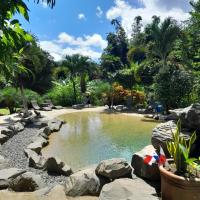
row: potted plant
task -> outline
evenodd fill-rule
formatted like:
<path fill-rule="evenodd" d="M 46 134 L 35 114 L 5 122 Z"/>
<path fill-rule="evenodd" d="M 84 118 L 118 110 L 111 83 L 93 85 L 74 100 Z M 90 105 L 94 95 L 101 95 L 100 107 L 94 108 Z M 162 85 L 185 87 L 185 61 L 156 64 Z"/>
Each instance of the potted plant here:
<path fill-rule="evenodd" d="M 172 158 L 171 161 L 167 162 L 164 166 L 160 164 L 159 168 L 161 176 L 161 190 L 162 200 L 200 200 L 200 179 L 198 175 L 199 169 L 200 169 L 200 165 L 198 165 L 198 159 L 192 158 L 189 157 L 191 146 L 196 139 L 196 133 L 194 132 L 191 137 L 189 141 L 183 138 L 180 133 L 181 125 L 180 121 L 178 121 L 176 131 L 172 135 L 172 141 L 167 142 L 167 148 Z"/>

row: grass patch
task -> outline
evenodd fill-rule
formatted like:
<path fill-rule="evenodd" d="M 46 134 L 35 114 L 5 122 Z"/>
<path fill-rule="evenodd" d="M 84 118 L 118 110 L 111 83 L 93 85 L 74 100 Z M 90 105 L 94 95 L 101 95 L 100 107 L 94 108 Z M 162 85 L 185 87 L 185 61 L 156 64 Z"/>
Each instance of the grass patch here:
<path fill-rule="evenodd" d="M 6 108 L 0 108 L 0 116 L 3 115 L 9 115 L 10 113 L 8 109 Z"/>

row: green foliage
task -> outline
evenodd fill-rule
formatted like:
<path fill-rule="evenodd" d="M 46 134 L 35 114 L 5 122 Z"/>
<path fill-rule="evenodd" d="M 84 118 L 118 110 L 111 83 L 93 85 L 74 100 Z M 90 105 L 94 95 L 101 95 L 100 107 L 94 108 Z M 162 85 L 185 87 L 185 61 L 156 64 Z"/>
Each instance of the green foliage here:
<path fill-rule="evenodd" d="M 180 135 L 181 129 L 181 123 L 182 122 L 178 121 L 177 126 L 177 128 L 175 132 L 172 132 L 172 141 L 168 142 L 167 143 L 167 147 L 169 152 L 171 156 L 174 160 L 176 166 L 177 174 L 180 174 L 178 175 L 185 173 L 187 170 L 187 165 L 193 165 L 193 162 L 197 160 L 189 158 L 189 154 L 191 149 L 192 144 L 195 142 L 196 138 L 196 133 L 194 132 L 188 141 L 182 136 Z"/>
<path fill-rule="evenodd" d="M 160 66 L 158 62 L 158 60 L 154 60 L 156 59 L 152 60 L 146 60 L 139 65 L 135 72 L 135 75 L 140 78 L 140 83 L 142 83 L 144 85 L 149 86 L 153 84 L 154 82 L 154 76 L 158 73 Z"/>
<path fill-rule="evenodd" d="M 76 101 L 74 98 L 74 92 L 73 85 L 72 81 L 67 82 L 69 83 L 63 84 L 56 84 L 48 93 L 44 95 L 43 99 L 50 98 L 55 105 L 70 106 L 74 105 L 72 104 L 81 103 L 82 101 L 82 97 L 80 92 L 79 83 L 78 85 L 78 80 L 74 81 L 76 82 L 75 87 L 79 89 L 77 90 L 76 95 Z"/>
<path fill-rule="evenodd" d="M 16 112 L 16 109 L 22 107 L 22 99 L 20 91 L 18 89 L 11 87 L 5 87 L 4 89 L 0 90 L 0 103 L 1 107 L 8 107 L 8 108 L 11 114 L 12 113 Z M 35 92 L 28 89 L 25 89 L 24 92 L 25 97 L 29 105 L 30 105 L 31 100 L 35 99 L 36 100 L 39 102 L 41 102 L 41 99 L 39 95 Z"/>
<path fill-rule="evenodd" d="M 15 88 L 9 87 L 8 87 L 1 90 L 0 95 L 0 103 L 2 107 L 8 107 L 9 110 L 11 114 L 15 112 L 17 107 L 21 106 L 20 105 L 20 96 L 18 92 Z"/>
<path fill-rule="evenodd" d="M 105 101 L 104 97 L 103 99 L 103 94 L 104 94 L 110 91 L 111 89 L 111 85 L 107 82 L 105 82 L 101 80 L 94 80 L 87 83 L 87 92 L 89 92 L 90 93 L 91 101 L 93 105 L 102 105 L 100 106 L 104 105 Z"/>
<path fill-rule="evenodd" d="M 171 108 L 176 108 L 181 106 L 185 106 L 190 103 L 189 100 L 189 96 L 193 86 L 193 81 L 191 76 L 189 72 L 188 72 L 183 69 L 177 68 L 176 66 L 168 64 L 168 68 L 164 69 L 162 68 L 159 72 L 155 77 L 155 83 L 154 87 L 155 93 L 155 97 L 163 104 L 167 111 Z M 183 103 L 183 99 L 187 101 Z"/>
<path fill-rule="evenodd" d="M 129 62 L 132 63 L 130 62 L 140 63 L 145 60 L 146 56 L 146 49 L 143 47 L 137 46 L 139 47 L 131 47 L 128 52 L 127 54 Z"/>
<path fill-rule="evenodd" d="M 101 66 L 102 66 L 104 71 L 107 72 L 117 72 L 115 71 L 119 70 L 123 68 L 123 66 L 122 62 L 121 62 L 119 57 L 116 57 L 112 55 L 106 54 L 102 54 L 101 61 Z"/>

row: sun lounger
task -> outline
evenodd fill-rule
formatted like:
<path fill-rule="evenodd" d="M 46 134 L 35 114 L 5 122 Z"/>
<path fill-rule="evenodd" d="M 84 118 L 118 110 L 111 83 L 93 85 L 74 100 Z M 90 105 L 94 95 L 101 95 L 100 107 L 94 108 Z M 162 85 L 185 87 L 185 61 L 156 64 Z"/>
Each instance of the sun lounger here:
<path fill-rule="evenodd" d="M 51 107 L 48 106 L 44 107 L 40 107 L 37 102 L 38 101 L 32 100 L 31 103 L 34 110 L 40 110 L 47 111 L 51 111 L 52 110 Z"/>
<path fill-rule="evenodd" d="M 61 106 L 55 106 L 50 99 L 47 99 L 45 102 L 48 104 L 50 108 L 55 109 L 63 109 L 63 107 Z"/>

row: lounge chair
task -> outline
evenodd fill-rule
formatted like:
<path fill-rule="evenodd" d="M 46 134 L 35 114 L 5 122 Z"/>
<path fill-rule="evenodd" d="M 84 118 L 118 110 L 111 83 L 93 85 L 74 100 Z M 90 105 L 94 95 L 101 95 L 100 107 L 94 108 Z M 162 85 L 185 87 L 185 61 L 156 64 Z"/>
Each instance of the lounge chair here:
<path fill-rule="evenodd" d="M 61 106 L 55 106 L 50 99 L 47 99 L 45 102 L 48 104 L 51 109 L 63 109 L 63 107 Z"/>
<path fill-rule="evenodd" d="M 32 99 L 31 104 L 34 110 L 40 110 L 47 111 L 51 111 L 52 110 L 49 106 L 41 107 L 38 105 L 37 101 L 33 100 Z"/>
<path fill-rule="evenodd" d="M 86 97 L 83 102 L 84 103 L 72 105 L 72 108 L 77 109 L 81 109 L 86 107 L 87 104 L 89 108 L 88 100 Z"/>

